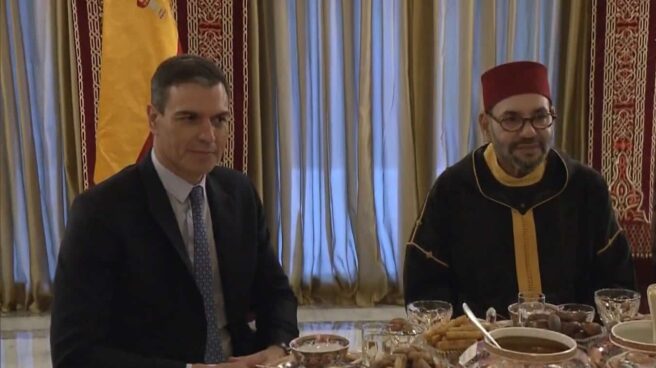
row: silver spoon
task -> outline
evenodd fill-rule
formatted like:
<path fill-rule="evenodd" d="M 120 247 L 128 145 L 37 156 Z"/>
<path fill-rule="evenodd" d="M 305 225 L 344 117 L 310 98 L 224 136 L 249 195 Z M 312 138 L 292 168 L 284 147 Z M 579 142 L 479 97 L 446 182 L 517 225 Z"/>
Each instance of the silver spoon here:
<path fill-rule="evenodd" d="M 480 323 L 477 318 L 465 302 L 462 305 L 464 311 L 467 316 L 476 327 L 482 332 L 485 337 L 489 341 L 498 348 L 503 349 L 489 333 Z"/>

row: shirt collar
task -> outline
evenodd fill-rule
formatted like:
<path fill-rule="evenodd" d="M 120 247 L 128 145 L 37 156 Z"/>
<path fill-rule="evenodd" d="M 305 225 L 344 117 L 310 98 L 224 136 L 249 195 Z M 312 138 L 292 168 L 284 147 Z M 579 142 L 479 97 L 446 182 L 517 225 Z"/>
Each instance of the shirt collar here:
<path fill-rule="evenodd" d="M 156 171 L 166 191 L 169 193 L 181 203 L 187 199 L 194 186 L 199 185 L 205 187 L 206 176 L 204 175 L 199 183 L 195 184 L 191 184 L 175 174 L 163 165 L 158 159 L 154 149 L 151 152 L 151 157 Z"/>

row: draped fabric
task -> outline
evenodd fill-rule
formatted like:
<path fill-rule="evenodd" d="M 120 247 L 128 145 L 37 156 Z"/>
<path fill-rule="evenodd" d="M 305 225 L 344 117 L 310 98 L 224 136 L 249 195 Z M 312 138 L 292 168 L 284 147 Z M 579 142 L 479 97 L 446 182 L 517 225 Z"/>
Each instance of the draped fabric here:
<path fill-rule="evenodd" d="M 59 240 L 63 230 L 67 205 L 67 187 L 63 167 L 62 142 L 62 118 L 67 116 L 68 100 L 60 97 L 59 85 L 67 86 L 69 79 L 66 73 L 66 46 L 62 43 L 68 31 L 67 13 L 57 3 L 45 0 L 31 1 L 7 0 L 0 7 L 0 76 L 1 107 L 0 164 L 0 307 L 3 313 L 15 310 L 44 311 L 49 307 L 51 296 L 50 288 Z"/>
<path fill-rule="evenodd" d="M 262 192 L 273 241 L 293 288 L 303 303 L 327 302 L 366 305 L 382 301 L 400 301 L 403 248 L 426 192 L 437 175 L 482 142 L 477 123 L 480 100 L 479 75 L 487 68 L 506 61 L 527 59 L 544 62 L 549 68 L 554 95 L 558 96 L 560 1 L 399 1 L 249 1 L 249 89 L 252 101 L 249 112 L 249 138 L 251 142 L 249 173 Z"/>
<path fill-rule="evenodd" d="M 394 36 L 398 24 L 386 23 L 387 33 L 379 32 L 376 39 L 372 35 L 372 28 L 382 29 L 383 12 L 392 22 L 395 9 L 389 3 L 365 1 L 322 2 L 260 1 L 251 3 L 251 9 L 257 10 L 259 44 L 250 46 L 257 51 L 250 61 L 259 63 L 260 91 L 251 91 L 259 99 L 263 178 L 263 195 L 274 242 L 296 294 L 305 302 L 311 301 L 312 289 L 319 290 L 320 300 L 348 303 L 359 300 L 363 305 L 371 299 L 381 300 L 389 288 L 383 257 L 391 259 L 396 255 L 380 253 L 376 219 L 374 215 L 372 137 L 384 131 L 381 106 L 382 100 L 390 101 L 394 76 L 385 81 L 380 77 L 393 67 L 398 41 Z M 378 131 L 373 132 L 372 115 L 379 119 Z M 367 275 L 368 284 L 357 285 L 361 275 Z M 395 120 L 394 110 L 385 112 L 390 120 Z M 387 40 L 387 55 L 380 45 Z M 373 97 L 371 89 L 381 92 Z M 355 243 L 364 245 L 356 250 Z M 378 152 L 378 158 L 382 161 L 382 152 Z M 330 68 L 321 67 L 325 62 Z"/>
<path fill-rule="evenodd" d="M 169 0 L 177 24 L 181 51 L 206 57 L 217 63 L 225 72 L 231 92 L 230 111 L 230 134 L 222 165 L 241 170 L 247 170 L 247 139 L 246 112 L 248 105 L 248 92 L 246 83 L 248 66 L 245 56 L 247 35 L 247 0 Z M 71 0 L 73 23 L 78 88 L 80 128 L 81 168 L 83 179 L 83 190 L 93 184 L 96 152 L 96 133 L 98 114 L 102 40 L 101 30 L 103 1 L 93 1 Z"/>
<path fill-rule="evenodd" d="M 116 173 L 126 166 L 135 162 L 149 136 L 149 127 L 145 107 L 150 101 L 150 78 L 159 64 L 164 60 L 177 54 L 178 44 L 177 24 L 172 14 L 169 0 L 152 0 L 129 3 L 107 1 L 103 2 L 102 41 L 98 111 L 95 140 L 95 161 L 93 182 L 98 183 Z"/>
<path fill-rule="evenodd" d="M 566 1 L 561 4 L 560 17 L 560 47 L 562 51 L 559 53 L 558 94 L 556 104 L 557 115 L 556 142 L 561 149 L 572 157 L 582 162 L 586 162 L 589 119 L 589 95 L 588 91 L 589 79 L 588 69 L 590 64 L 590 27 L 592 7 L 592 1 Z"/>
<path fill-rule="evenodd" d="M 656 128 L 653 123 L 656 116 L 656 48 L 652 45 L 656 36 L 656 4 L 648 0 L 594 0 L 591 15 L 591 37 L 589 77 L 590 94 L 589 101 L 590 108 L 587 158 L 589 163 L 603 174 L 608 183 L 612 201 L 620 222 L 629 240 L 635 260 L 638 283 L 643 295 L 647 285 L 655 281 L 653 254 L 656 235 L 653 230 L 656 189 Z M 644 302 L 641 310 L 649 312 Z"/>
<path fill-rule="evenodd" d="M 59 112 L 58 118 L 62 136 L 63 166 L 65 178 L 67 205 L 70 206 L 76 195 L 80 193 L 84 188 L 82 165 L 81 141 L 80 137 L 81 131 L 80 114 L 78 97 L 77 70 L 75 61 L 75 41 L 73 37 L 73 27 L 72 8 L 68 2 L 57 2 L 55 9 L 56 27 L 50 37 L 55 37 L 56 46 L 55 50 L 56 56 L 54 63 L 56 68 L 57 84 L 58 88 L 56 98 L 58 102 Z"/>

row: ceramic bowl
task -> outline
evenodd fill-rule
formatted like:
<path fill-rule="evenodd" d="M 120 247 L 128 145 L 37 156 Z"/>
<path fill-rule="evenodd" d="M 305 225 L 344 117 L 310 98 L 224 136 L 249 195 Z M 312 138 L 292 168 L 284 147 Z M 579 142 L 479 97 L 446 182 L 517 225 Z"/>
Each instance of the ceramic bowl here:
<path fill-rule="evenodd" d="M 495 340 L 502 341 L 504 337 L 513 338 L 520 341 L 525 341 L 530 338 L 537 338 L 557 343 L 563 346 L 563 350 L 557 352 L 547 353 L 522 352 L 505 347 L 501 341 L 502 348 L 497 347 L 485 339 L 484 344 L 485 348 L 489 353 L 512 361 L 539 364 L 549 364 L 562 362 L 573 358 L 576 354 L 577 348 L 577 344 L 572 338 L 560 333 L 548 330 L 534 328 L 518 327 L 509 327 L 491 331 L 490 333 Z"/>
<path fill-rule="evenodd" d="M 349 340 L 339 335 L 323 334 L 313 334 L 299 337 L 291 341 L 289 346 L 296 361 L 299 365 L 308 368 L 318 368 L 337 364 L 344 361 L 349 347 Z"/>

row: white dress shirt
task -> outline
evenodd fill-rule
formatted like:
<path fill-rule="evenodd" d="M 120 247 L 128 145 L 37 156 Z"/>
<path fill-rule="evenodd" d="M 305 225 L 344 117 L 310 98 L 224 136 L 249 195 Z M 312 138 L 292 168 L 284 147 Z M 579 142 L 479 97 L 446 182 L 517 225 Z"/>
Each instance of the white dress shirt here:
<path fill-rule="evenodd" d="M 194 186 L 199 185 L 203 186 L 204 198 L 203 213 L 204 223 L 208 239 L 208 244 L 215 245 L 211 215 L 207 199 L 207 193 L 205 187 L 205 175 L 198 184 L 191 184 L 178 176 L 165 167 L 158 159 L 153 149 L 151 155 L 155 169 L 168 195 L 188 256 L 193 266 L 194 259 L 194 240 L 193 219 L 189 195 Z M 217 313 L 217 319 L 222 346 L 223 354 L 226 358 L 232 356 L 232 350 L 229 332 L 226 327 L 225 305 L 217 258 L 216 247 L 210 245 L 209 250 L 211 262 L 213 283 L 213 292 Z M 191 368 L 191 363 L 186 366 Z"/>

